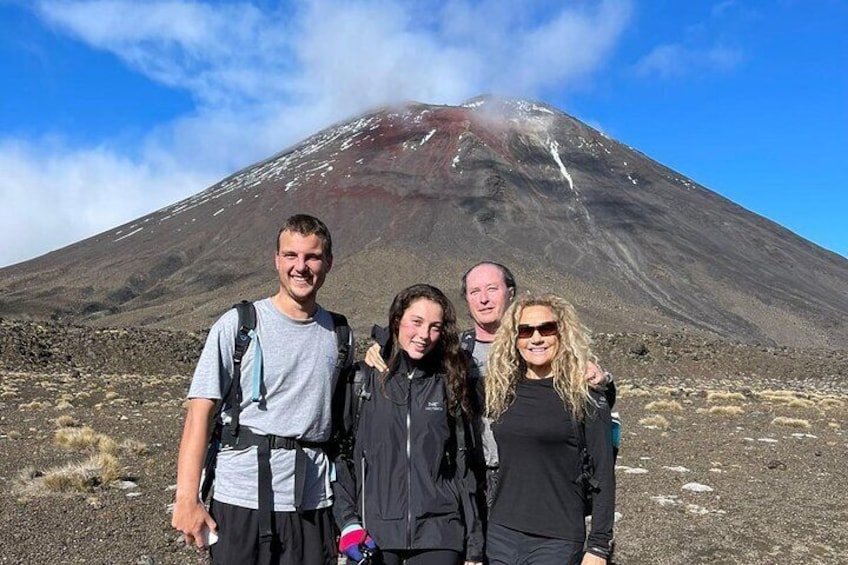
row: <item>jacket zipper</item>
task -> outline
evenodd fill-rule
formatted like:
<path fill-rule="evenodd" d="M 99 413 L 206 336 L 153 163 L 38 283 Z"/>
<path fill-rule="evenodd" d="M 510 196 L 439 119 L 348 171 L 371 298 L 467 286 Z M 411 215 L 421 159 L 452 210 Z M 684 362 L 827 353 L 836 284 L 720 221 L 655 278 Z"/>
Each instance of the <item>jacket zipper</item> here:
<path fill-rule="evenodd" d="M 407 442 L 406 446 L 407 464 L 407 471 L 408 475 L 407 480 L 407 549 L 411 549 L 411 528 L 412 524 L 411 501 L 411 469 L 412 465 L 411 456 L 411 420 L 412 398 L 412 382 L 414 373 L 414 369 L 408 373 L 408 397 L 406 423 L 407 429 Z"/>

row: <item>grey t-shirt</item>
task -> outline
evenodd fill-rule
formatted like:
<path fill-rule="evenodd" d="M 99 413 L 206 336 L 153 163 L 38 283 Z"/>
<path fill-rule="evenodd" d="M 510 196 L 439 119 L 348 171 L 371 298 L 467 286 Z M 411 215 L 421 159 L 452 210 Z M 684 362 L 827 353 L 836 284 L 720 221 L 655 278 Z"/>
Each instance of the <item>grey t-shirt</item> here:
<path fill-rule="evenodd" d="M 484 379 L 487 373 L 488 357 L 492 343 L 475 340 L 474 348 L 472 355 L 474 363 L 471 369 L 473 382 L 477 382 L 478 379 Z M 484 417 L 482 423 L 480 431 L 481 435 L 484 457 L 487 467 L 497 467 L 499 463 L 497 448 L 491 428 L 491 421 Z"/>
<path fill-rule="evenodd" d="M 257 317 L 256 335 L 242 359 L 241 382 L 243 394 L 239 423 L 257 434 L 271 434 L 316 442 L 328 441 L 331 433 L 331 403 L 334 386 L 334 370 L 338 352 L 331 314 L 319 307 L 313 318 L 305 321 L 292 320 L 277 310 L 269 298 L 255 302 Z M 189 398 L 220 399 L 231 378 L 233 367 L 232 357 L 238 322 L 237 312 L 231 309 L 212 326 L 191 383 Z M 253 509 L 258 508 L 258 472 L 256 447 L 241 450 L 224 450 L 219 452 L 213 497 L 221 502 Z M 331 506 L 330 463 L 323 450 L 304 448 L 309 460 L 303 494 L 303 510 Z M 295 451 L 278 449 L 271 453 L 272 480 L 275 511 L 294 511 L 294 483 Z M 262 377 L 266 391 L 259 402 L 252 402 L 254 366 L 256 362 L 257 341 L 262 351 Z M 226 422 L 229 416 L 226 410 L 223 415 Z"/>

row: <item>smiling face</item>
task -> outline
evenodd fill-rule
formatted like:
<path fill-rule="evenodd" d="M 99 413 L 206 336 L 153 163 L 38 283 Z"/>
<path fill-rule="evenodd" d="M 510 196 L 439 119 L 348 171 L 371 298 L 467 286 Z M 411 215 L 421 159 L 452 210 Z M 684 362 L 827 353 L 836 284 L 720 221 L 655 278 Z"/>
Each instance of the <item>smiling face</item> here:
<path fill-rule="evenodd" d="M 481 264 L 470 271 L 466 278 L 466 292 L 465 297 L 470 314 L 478 330 L 483 330 L 489 334 L 493 334 L 499 326 L 504 313 L 512 301 L 513 293 L 507 286 L 503 273 L 497 266 L 490 264 Z"/>
<path fill-rule="evenodd" d="M 303 235 L 299 233 L 290 231 L 282 231 L 279 236 L 279 250 L 275 257 L 275 263 L 280 282 L 280 291 L 279 295 L 284 302 L 294 302 L 303 309 L 311 309 L 314 305 L 318 291 L 323 284 L 326 276 L 332 266 L 332 258 L 325 255 L 323 241 L 316 235 Z"/>
<path fill-rule="evenodd" d="M 559 347 L 559 334 L 556 330 L 557 318 L 551 309 L 547 306 L 536 305 L 525 307 L 521 313 L 517 330 L 516 346 L 520 355 L 527 365 L 527 377 L 539 379 L 551 376 L 551 367 Z M 525 333 L 530 334 L 526 337 L 520 337 Z"/>
<path fill-rule="evenodd" d="M 410 304 L 404 312 L 399 323 L 397 340 L 400 348 L 414 361 L 420 360 L 436 347 L 440 338 L 444 317 L 443 309 L 438 303 L 426 298 L 419 298 Z"/>

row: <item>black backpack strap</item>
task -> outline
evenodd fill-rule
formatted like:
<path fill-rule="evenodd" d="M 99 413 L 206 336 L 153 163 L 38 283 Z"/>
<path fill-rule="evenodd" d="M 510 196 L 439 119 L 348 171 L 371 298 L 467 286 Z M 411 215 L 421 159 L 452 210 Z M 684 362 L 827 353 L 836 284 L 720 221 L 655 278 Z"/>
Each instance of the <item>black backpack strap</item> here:
<path fill-rule="evenodd" d="M 337 340 L 338 353 L 335 368 L 335 373 L 334 378 L 338 378 L 341 373 L 349 364 L 351 353 L 351 329 L 345 316 L 341 314 L 333 312 L 328 312 L 331 315 Z"/>
<path fill-rule="evenodd" d="M 354 410 L 350 432 L 351 437 L 355 438 L 358 429 L 362 411 L 365 402 L 370 400 L 372 395 L 370 388 L 373 372 L 372 368 L 363 365 L 360 370 L 355 371 L 353 376 L 354 404 Z"/>
<path fill-rule="evenodd" d="M 575 481 L 582 486 L 587 494 L 591 494 L 599 489 L 599 483 L 594 477 L 594 463 L 588 450 L 585 433 L 585 423 L 582 419 L 578 421 L 572 414 L 572 421 L 574 425 L 578 442 L 578 448 L 581 459 L 581 470 L 580 474 Z"/>
<path fill-rule="evenodd" d="M 251 302 L 244 300 L 233 306 L 238 312 L 238 327 L 235 339 L 233 358 L 233 374 L 227 392 L 222 398 L 230 410 L 232 432 L 237 438 L 239 430 L 240 407 L 243 399 L 243 393 L 241 385 L 241 362 L 252 340 L 251 335 L 257 326 L 255 307 Z"/>
<path fill-rule="evenodd" d="M 217 458 L 221 445 L 223 423 L 220 416 L 225 406 L 229 406 L 231 413 L 231 433 L 237 438 L 239 429 L 239 415 L 242 398 L 241 379 L 241 361 L 251 342 L 251 333 L 256 327 L 256 314 L 254 305 L 248 301 L 244 300 L 233 306 L 238 312 L 238 326 L 234 344 L 233 359 L 234 371 L 224 390 L 215 410 L 214 425 L 204 461 L 203 477 L 201 483 L 200 494 L 201 500 L 207 501 L 214 481 Z"/>
<path fill-rule="evenodd" d="M 470 354 L 473 354 L 474 349 L 476 341 L 475 332 L 473 329 L 463 331 L 460 336 L 460 348 Z"/>

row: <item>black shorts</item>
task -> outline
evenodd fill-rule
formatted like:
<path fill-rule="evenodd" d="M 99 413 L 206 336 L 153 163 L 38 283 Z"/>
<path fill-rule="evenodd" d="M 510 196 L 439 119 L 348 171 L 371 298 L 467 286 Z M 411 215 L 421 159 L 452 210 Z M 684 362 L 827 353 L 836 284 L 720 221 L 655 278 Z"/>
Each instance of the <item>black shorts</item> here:
<path fill-rule="evenodd" d="M 540 536 L 525 533 L 494 523 L 489 523 L 487 532 L 486 549 L 487 558 L 490 565 L 575 565 L 581 562 L 583 554 L 583 543 Z"/>
<path fill-rule="evenodd" d="M 218 541 L 210 546 L 212 561 L 214 565 L 240 565 L 261 564 L 284 565 L 337 565 L 336 533 L 331 508 L 326 508 L 301 512 L 275 512 L 273 521 L 274 535 L 270 544 L 259 544 L 259 528 L 258 511 L 228 504 L 213 500 L 210 512 L 218 527 Z"/>

